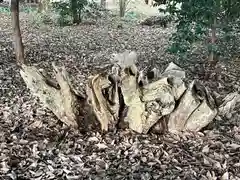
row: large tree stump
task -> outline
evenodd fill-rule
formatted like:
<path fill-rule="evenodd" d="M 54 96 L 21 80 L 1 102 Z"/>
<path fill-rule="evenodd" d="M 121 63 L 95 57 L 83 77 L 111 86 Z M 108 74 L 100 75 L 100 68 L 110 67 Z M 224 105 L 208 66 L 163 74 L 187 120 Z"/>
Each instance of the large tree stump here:
<path fill-rule="evenodd" d="M 206 88 L 197 81 L 193 81 L 188 85 L 184 84 L 185 72 L 180 67 L 173 63 L 170 63 L 163 73 L 155 74 L 155 80 L 149 83 L 147 76 L 143 71 L 139 71 L 135 64 L 137 60 L 137 53 L 128 51 L 114 55 L 112 61 L 113 65 L 112 69 L 112 73 L 101 73 L 89 77 L 86 91 L 87 97 L 78 94 L 73 88 L 70 82 L 66 70 L 62 68 L 53 65 L 57 82 L 51 84 L 35 67 L 27 66 L 22 66 L 21 75 L 28 87 L 40 100 L 48 108 L 57 116 L 57 118 L 69 126 L 76 127 L 82 126 L 82 114 L 90 111 L 84 111 L 86 105 L 91 109 L 96 118 L 99 122 L 102 130 L 105 131 L 116 130 L 117 126 L 119 122 L 124 122 L 129 125 L 129 128 L 139 133 L 145 134 L 154 129 L 160 132 L 168 130 L 171 132 L 192 131 L 198 131 L 209 124 L 215 117 L 218 111 L 214 100 Z M 85 123 L 88 123 L 88 119 L 85 118 Z"/>

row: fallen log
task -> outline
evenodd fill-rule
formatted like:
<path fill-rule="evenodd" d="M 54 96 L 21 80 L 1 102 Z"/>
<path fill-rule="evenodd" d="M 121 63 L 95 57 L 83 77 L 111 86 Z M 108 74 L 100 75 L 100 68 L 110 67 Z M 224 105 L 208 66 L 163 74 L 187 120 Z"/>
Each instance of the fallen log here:
<path fill-rule="evenodd" d="M 55 72 L 56 80 L 55 85 L 50 85 L 46 79 L 35 67 L 27 66 L 22 66 L 21 75 L 30 90 L 39 98 L 41 102 L 55 114 L 57 118 L 69 126 L 76 128 L 84 128 L 82 126 L 90 123 L 84 114 L 89 113 L 95 116 L 101 127 L 102 131 L 113 131 L 117 129 L 120 121 L 127 124 L 129 128 L 139 133 L 145 134 L 154 129 L 160 133 L 164 132 L 167 130 L 174 133 L 184 131 L 198 131 L 209 124 L 219 112 L 214 100 L 206 88 L 196 81 L 192 81 L 188 86 L 184 83 L 185 76 L 185 72 L 174 63 L 170 63 L 163 73 L 155 74 L 156 80 L 149 83 L 147 76 L 139 70 L 135 64 L 137 60 L 137 53 L 126 51 L 126 52 L 114 55 L 112 62 L 112 73 L 101 73 L 89 77 L 86 92 L 87 96 L 79 95 L 73 88 L 70 82 L 66 70 L 53 64 Z M 85 109 L 91 109 L 91 112 Z"/>

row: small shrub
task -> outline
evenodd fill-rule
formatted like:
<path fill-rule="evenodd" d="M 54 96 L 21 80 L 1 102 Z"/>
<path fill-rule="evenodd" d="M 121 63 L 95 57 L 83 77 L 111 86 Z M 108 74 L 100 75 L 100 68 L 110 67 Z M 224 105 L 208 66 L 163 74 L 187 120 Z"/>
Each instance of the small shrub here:
<path fill-rule="evenodd" d="M 61 26 L 69 25 L 71 23 L 71 19 L 68 17 L 71 17 L 71 10 L 69 1 L 55 1 L 51 3 L 53 4 L 52 5 L 54 12 L 58 14 L 56 17 L 57 17 L 57 24 L 59 24 Z"/>
<path fill-rule="evenodd" d="M 61 1 L 57 0 L 56 2 L 56 0 L 52 2 L 52 5 L 54 12 L 58 14 L 58 21 L 57 19 L 58 24 L 62 26 L 69 25 L 73 23 L 80 23 L 82 19 L 82 13 L 84 9 L 87 4 L 87 0 L 63 0 Z"/>
<path fill-rule="evenodd" d="M 10 14 L 10 9 L 7 7 L 0 7 L 0 13 L 5 13 Z"/>
<path fill-rule="evenodd" d="M 37 8 L 32 7 L 28 5 L 20 5 L 20 11 L 28 14 L 36 11 Z"/>
<path fill-rule="evenodd" d="M 87 19 L 89 18 L 93 18 L 95 19 L 103 17 L 106 12 L 106 9 L 102 9 L 104 8 L 102 7 L 97 3 L 93 1 L 89 2 L 88 3 L 84 8 L 83 12 L 82 13 L 83 18 Z"/>
<path fill-rule="evenodd" d="M 137 13 L 133 11 L 128 11 L 130 12 L 126 12 L 125 16 L 125 20 L 126 19 L 130 21 L 131 21 L 134 20 L 132 21 L 137 20 L 141 18 L 141 14 L 139 13 Z"/>

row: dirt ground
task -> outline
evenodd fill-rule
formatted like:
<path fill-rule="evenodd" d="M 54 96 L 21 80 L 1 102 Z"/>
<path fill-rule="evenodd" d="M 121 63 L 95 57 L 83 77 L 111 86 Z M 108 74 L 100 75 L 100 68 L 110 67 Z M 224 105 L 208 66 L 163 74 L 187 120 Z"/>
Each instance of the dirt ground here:
<path fill-rule="evenodd" d="M 64 126 L 56 117 L 39 103 L 38 99 L 31 95 L 20 76 L 12 47 L 12 33 L 10 16 L 2 13 L 0 17 L 0 154 L 0 179 L 5 180 L 10 179 L 34 179 L 38 180 L 43 179 L 116 179 L 187 179 L 191 180 L 230 179 L 235 180 L 240 179 L 240 134 L 239 105 L 230 116 L 218 118 L 213 123 L 197 134 L 187 133 L 178 137 L 168 134 L 163 136 L 151 134 L 145 135 L 137 134 L 128 130 L 121 130 L 115 134 L 111 133 L 102 136 L 99 132 L 88 132 L 84 134 L 71 130 L 67 132 L 63 130 Z M 164 52 L 168 44 L 168 39 L 174 28 L 170 27 L 165 29 L 159 28 L 144 27 L 125 22 L 122 28 L 118 28 L 116 20 L 109 20 L 93 25 L 83 25 L 67 27 L 41 26 L 32 26 L 28 17 L 22 13 L 20 19 L 26 58 L 31 64 L 47 70 L 51 76 L 52 69 L 50 65 L 53 61 L 60 65 L 64 65 L 72 78 L 73 82 L 77 88 L 82 88 L 88 75 L 108 70 L 111 54 L 127 49 L 136 50 L 139 55 L 138 62 L 139 68 L 150 67 L 156 67 L 162 70 L 172 61 L 176 62 L 187 71 L 189 80 L 196 78 L 201 79 L 201 72 L 198 65 L 204 60 L 204 55 L 192 56 L 192 61 L 179 62 L 172 56 Z M 220 100 L 229 93 L 240 90 L 238 72 L 232 69 L 229 64 L 220 63 L 215 71 L 211 71 L 212 75 L 208 81 L 201 81 L 214 92 L 219 94 Z"/>

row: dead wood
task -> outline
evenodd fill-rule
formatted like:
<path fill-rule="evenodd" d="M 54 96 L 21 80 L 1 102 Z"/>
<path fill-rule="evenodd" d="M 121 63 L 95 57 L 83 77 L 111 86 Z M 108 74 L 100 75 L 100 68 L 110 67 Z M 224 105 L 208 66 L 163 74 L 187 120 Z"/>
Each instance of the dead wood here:
<path fill-rule="evenodd" d="M 169 84 L 171 84 L 174 97 L 175 97 L 175 100 L 179 100 L 180 98 L 183 94 L 187 88 L 186 87 L 185 83 L 184 82 L 185 77 L 186 79 L 186 75 L 182 68 L 181 68 L 175 64 L 171 62 L 165 70 L 160 76 L 161 77 L 169 77 L 168 80 Z"/>
<path fill-rule="evenodd" d="M 240 95 L 236 92 L 232 93 L 231 93 L 226 96 L 223 100 L 223 103 L 220 105 L 219 110 L 219 115 L 226 115 L 232 112 L 238 102 L 240 102 Z"/>
<path fill-rule="evenodd" d="M 100 74 L 89 78 L 89 82 L 87 87 L 88 101 L 91 106 L 92 106 L 93 110 L 93 111 L 101 125 L 101 129 L 105 131 L 112 130 L 116 129 L 116 125 L 118 122 L 118 115 L 120 104 L 119 105 L 119 100 L 118 85 L 116 81 L 112 82 L 108 80 L 108 76 L 103 74 Z"/>
<path fill-rule="evenodd" d="M 139 72 L 135 64 L 137 57 L 136 53 L 127 51 L 123 53 L 115 56 L 115 63 L 121 67 L 120 77 L 121 81 L 121 85 L 120 85 L 125 104 L 128 108 L 124 121 L 128 123 L 130 128 L 140 133 L 147 133 L 151 127 L 155 124 L 164 116 L 170 114 L 174 110 L 175 104 L 175 99 L 179 98 L 181 91 L 183 93 L 185 89 L 178 91 L 178 86 L 183 86 L 175 80 L 173 76 L 169 76 L 148 84 L 144 76 L 141 71 Z M 145 82 L 140 85 L 139 83 L 140 81 Z"/>
<path fill-rule="evenodd" d="M 129 128 L 139 133 L 148 133 L 150 129 L 156 132 L 161 133 L 167 130 L 171 132 L 177 132 L 189 130 L 192 131 L 198 131 L 210 123 L 218 113 L 214 100 L 207 89 L 198 82 L 194 81 L 187 87 L 184 82 L 185 76 L 185 72 L 179 67 L 171 62 L 164 72 L 156 75 L 156 80 L 150 83 L 143 71 L 139 71 L 135 64 L 137 60 L 137 53 L 128 51 L 120 54 L 114 54 L 112 62 L 113 62 L 112 73 L 102 73 L 89 77 L 86 91 L 88 97 L 83 97 L 76 92 L 71 84 L 65 69 L 53 65 L 57 83 L 50 81 L 39 72 L 35 67 L 27 66 L 23 66 L 21 74 L 28 87 L 41 101 L 47 107 L 63 122 L 69 126 L 76 127 L 82 126 L 81 117 L 83 112 L 95 115 L 103 131 L 109 131 L 116 130 L 118 124 L 122 121 L 130 126 Z M 91 112 L 85 110 L 85 106 L 91 107 Z M 90 123 L 86 117 L 83 124 Z M 79 95 L 83 101 L 79 101 Z"/>
<path fill-rule="evenodd" d="M 180 98 L 180 102 L 178 106 L 173 113 L 170 114 L 169 118 L 168 127 L 170 132 L 179 132 L 184 130 L 197 131 L 204 127 L 210 122 L 212 121 L 217 114 L 217 109 L 215 106 L 214 101 L 213 103 L 212 98 L 203 86 L 196 81 L 192 81 L 188 88 L 181 99 Z"/>
<path fill-rule="evenodd" d="M 78 116 L 79 112 L 78 105 L 78 100 L 77 96 L 73 93 L 67 73 L 65 69 L 57 67 L 53 65 L 55 71 L 56 79 L 60 88 L 58 89 L 50 85 L 47 81 L 35 67 L 31 66 L 22 65 L 22 69 L 21 69 L 20 73 L 27 86 L 34 95 L 38 97 L 43 104 L 45 106 L 53 112 L 57 117 L 60 120 L 69 126 L 76 128 L 78 127 Z"/>
<path fill-rule="evenodd" d="M 174 106 L 182 96 L 186 89 L 187 89 L 185 84 L 184 82 L 185 76 L 185 72 L 180 67 L 175 64 L 171 62 L 162 74 L 160 74 L 158 70 L 156 68 L 153 70 L 156 78 L 166 78 L 167 76 L 167 81 L 171 87 L 171 92 L 174 97 L 175 101 Z M 168 120 L 169 116 L 164 116 L 152 127 L 152 131 L 155 133 L 161 134 L 168 130 Z"/>

